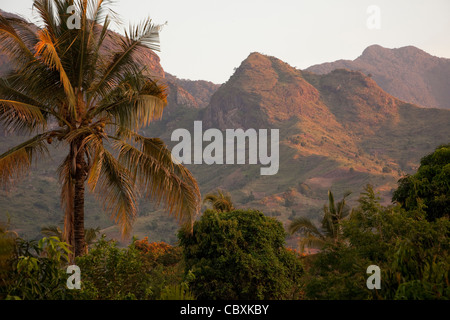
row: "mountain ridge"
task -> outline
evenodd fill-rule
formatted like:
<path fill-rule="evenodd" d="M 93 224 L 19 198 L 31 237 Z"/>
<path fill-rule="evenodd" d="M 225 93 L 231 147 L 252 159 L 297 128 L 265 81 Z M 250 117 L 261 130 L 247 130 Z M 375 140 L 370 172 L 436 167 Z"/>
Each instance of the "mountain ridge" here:
<path fill-rule="evenodd" d="M 314 65 L 304 70 L 319 74 L 323 74 L 328 73 L 335 69 L 344 68 L 359 71 L 371 76 L 385 91 L 400 99 L 410 103 L 416 104 L 427 107 L 434 107 L 446 109 L 450 109 L 450 59 L 433 56 L 422 50 L 413 46 L 408 46 L 391 49 L 385 48 L 379 45 L 371 45 L 365 49 L 359 57 L 354 60 L 340 60 Z"/>
<path fill-rule="evenodd" d="M 205 127 L 224 129 L 261 129 L 278 128 L 280 132 L 280 170 L 275 176 L 261 176 L 259 165 L 186 165 L 198 181 L 202 194 L 221 188 L 230 191 L 236 207 L 255 208 L 286 223 L 296 217 L 303 216 L 318 219 L 330 188 L 337 197 L 350 188 L 356 196 L 366 183 L 373 183 L 385 203 L 389 203 L 392 190 L 401 174 L 413 172 L 421 157 L 449 139 L 450 110 L 418 107 L 383 90 L 375 76 L 371 77 L 362 71 L 336 68 L 324 73 L 315 73 L 310 70 L 299 70 L 279 59 L 254 52 L 245 59 L 226 83 L 219 85 L 208 82 L 180 79 L 164 71 L 156 53 L 141 54 L 143 64 L 148 65 L 159 81 L 168 87 L 168 105 L 161 120 L 153 123 L 142 131 L 145 136 L 162 138 L 172 148 L 171 134 L 175 129 L 184 128 L 192 133 L 194 120 L 202 120 Z M 59 211 L 58 187 L 54 163 L 47 159 L 9 194 L 0 193 L 0 214 L 11 213 L 11 222 L 16 230 L 35 237 L 41 226 L 51 223 L 56 224 L 62 216 Z M 159 210 L 152 205 L 142 204 L 134 232 L 139 236 L 150 235 L 151 240 L 176 241 L 176 224 L 162 219 Z M 88 196 L 86 203 L 86 225 L 94 227 L 101 226 L 105 232 L 116 237 L 117 229 L 100 214 L 101 208 Z M 18 142 L 21 137 L 0 136 L 2 150 Z M 367 48 L 365 56 L 377 55 L 380 47 Z M 58 161 L 59 154 L 57 149 L 53 155 Z M 349 205 L 356 199 L 353 195 L 349 199 Z"/>

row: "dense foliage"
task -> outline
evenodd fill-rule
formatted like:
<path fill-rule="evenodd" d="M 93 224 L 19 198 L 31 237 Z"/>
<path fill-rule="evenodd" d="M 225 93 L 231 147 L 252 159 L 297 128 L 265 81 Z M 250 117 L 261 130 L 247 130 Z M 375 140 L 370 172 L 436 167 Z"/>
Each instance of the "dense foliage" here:
<path fill-rule="evenodd" d="M 86 255 L 76 258 L 76 265 L 81 269 L 81 290 L 67 289 L 67 280 L 70 275 L 66 273 L 66 269 L 69 264 L 67 244 L 56 237 L 50 237 L 35 241 L 13 240 L 12 246 L 2 246 L 2 265 L 9 266 L 2 269 L 0 286 L 2 298 L 13 299 L 49 300 L 60 299 L 99 299 L 103 300 L 134 299 L 174 299 L 193 298 L 188 291 L 187 286 L 182 280 L 184 270 L 181 259 L 181 249 L 164 243 L 148 243 L 147 239 L 136 241 L 126 248 L 119 248 L 114 240 L 107 240 L 103 237 L 96 243 L 92 247 Z M 8 239 L 3 233 L 2 240 Z M 6 252 L 7 247 L 10 251 Z"/>
<path fill-rule="evenodd" d="M 262 212 L 251 210 L 236 210 L 228 212 L 219 212 L 208 209 L 194 225 L 193 235 L 183 232 L 178 233 L 183 248 L 186 266 L 186 272 L 191 272 L 195 277 L 190 283 L 190 287 L 197 299 L 285 299 L 298 297 L 299 292 L 297 283 L 303 271 L 300 261 L 296 255 L 284 247 L 286 234 L 280 222 L 272 218 L 266 217 Z"/>
<path fill-rule="evenodd" d="M 411 210 L 415 209 L 423 205 L 429 221 L 444 216 L 450 217 L 450 144 L 439 146 L 433 153 L 422 158 L 418 171 L 413 175 L 409 175 L 403 178 L 399 182 L 399 186 L 393 196 L 393 200 L 401 204 L 404 209 Z"/>
<path fill-rule="evenodd" d="M 352 213 L 348 220 L 342 222 L 343 237 L 339 243 L 330 243 L 319 253 L 308 258 L 308 275 L 302 279 L 307 298 L 314 299 L 450 299 L 449 279 L 450 261 L 448 253 L 450 246 L 450 223 L 448 218 L 441 218 L 431 222 L 425 219 L 426 213 L 421 209 L 406 211 L 398 206 L 384 207 L 380 205 L 372 187 L 368 186 L 359 199 L 359 206 Z M 370 290 L 366 287 L 367 269 L 369 265 L 378 265 L 381 270 L 381 290 Z"/>
<path fill-rule="evenodd" d="M 47 236 L 38 241 L 24 241 L 6 226 L 0 226 L 0 299 L 9 299 L 250 299 L 450 299 L 449 279 L 450 265 L 450 223 L 448 214 L 431 214 L 442 204 L 439 200 L 448 197 L 448 146 L 444 146 L 422 159 L 421 166 L 411 181 L 419 182 L 415 190 L 430 191 L 429 198 L 423 193 L 404 193 L 408 186 L 404 179 L 400 181 L 396 196 L 408 194 L 409 200 L 383 207 L 372 187 L 368 185 L 360 196 L 357 208 L 347 208 L 344 199 L 335 206 L 331 191 L 323 216 L 331 221 L 317 228 L 310 220 L 299 220 L 297 224 L 307 241 L 313 234 L 319 241 L 320 249 L 316 254 L 301 255 L 285 247 L 286 232 L 279 221 L 254 210 L 208 210 L 194 223 L 193 230 L 181 229 L 178 234 L 180 242 L 178 247 L 161 242 L 152 243 L 146 238 L 134 241 L 126 248 L 120 248 L 115 241 L 102 238 L 89 247 L 89 252 L 75 260 L 82 273 L 81 290 L 68 290 L 66 269 L 69 264 L 69 246 L 47 228 Z M 371 264 L 380 267 L 381 288 L 371 289 L 367 288 L 368 268 Z"/>
<path fill-rule="evenodd" d="M 8 248 L 10 252 L 2 252 L 9 257 L 4 261 L 8 266 L 6 277 L 9 281 L 1 286 L 3 296 L 7 299 L 28 299 L 32 300 L 45 299 L 69 299 L 73 298 L 71 291 L 66 288 L 66 282 L 68 277 L 63 266 L 67 265 L 70 251 L 67 244 L 56 237 L 45 237 L 38 241 L 27 241 L 17 238 L 14 241 Z"/>

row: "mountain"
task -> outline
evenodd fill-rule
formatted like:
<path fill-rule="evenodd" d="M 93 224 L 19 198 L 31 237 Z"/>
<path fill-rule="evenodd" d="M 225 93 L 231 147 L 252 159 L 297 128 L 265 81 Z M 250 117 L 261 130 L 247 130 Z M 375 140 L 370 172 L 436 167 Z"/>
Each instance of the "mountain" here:
<path fill-rule="evenodd" d="M 298 70 L 276 58 L 252 52 L 241 64 L 227 82 L 220 86 L 212 96 L 208 107 L 194 109 L 180 105 L 174 113 L 146 129 L 146 135 L 160 137 L 172 147 L 177 143 L 170 141 L 171 133 L 178 128 L 188 129 L 193 136 L 193 122 L 201 119 L 204 131 L 208 128 L 231 129 L 253 129 L 278 128 L 280 133 L 280 161 L 278 174 L 271 176 L 260 176 L 259 165 L 205 165 L 186 165 L 198 180 L 203 194 L 219 188 L 229 190 L 237 207 L 250 207 L 262 210 L 265 214 L 275 216 L 285 223 L 296 216 L 308 216 L 317 220 L 326 201 L 326 192 L 330 188 L 338 199 L 348 189 L 354 192 L 350 201 L 354 201 L 367 183 L 373 184 L 385 203 L 389 203 L 397 181 L 403 174 L 414 172 L 421 157 L 430 152 L 438 145 L 449 141 L 450 110 L 420 107 L 401 100 L 384 91 L 373 78 L 359 71 L 337 69 L 325 74 L 319 74 Z"/>
<path fill-rule="evenodd" d="M 211 82 L 202 80 L 196 80 L 180 79 L 175 76 L 165 72 L 165 79 L 168 83 L 173 85 L 177 87 L 177 88 L 181 88 L 180 93 L 176 94 L 176 97 L 172 104 L 173 105 L 190 105 L 194 107 L 200 108 L 204 108 L 208 105 L 212 95 L 220 86 L 219 84 L 215 84 Z M 187 103 L 183 101 L 183 96 L 188 94 L 191 96 L 186 98 L 193 101 Z M 172 97 L 169 91 L 169 99 L 173 98 Z M 169 101 L 169 108 L 171 104 Z M 181 94 L 181 101 L 180 99 Z"/>
<path fill-rule="evenodd" d="M 198 181 L 202 194 L 222 188 L 230 192 L 237 208 L 255 208 L 286 223 L 298 215 L 318 219 L 327 198 L 327 192 L 330 188 L 338 200 L 346 190 L 354 191 L 349 201 L 352 205 L 366 183 L 372 183 L 385 203 L 389 203 L 397 181 L 404 173 L 412 173 L 418 165 L 420 158 L 440 144 L 449 142 L 450 110 L 419 107 L 383 88 L 373 70 L 371 77 L 364 71 L 331 67 L 324 71 L 299 70 L 276 58 L 253 52 L 245 59 L 226 83 L 219 85 L 210 82 L 185 80 L 165 72 L 155 52 L 145 49 L 140 53 L 141 64 L 147 66 L 156 80 L 168 87 L 168 103 L 162 119 L 153 123 L 142 131 L 145 136 L 162 138 L 171 148 L 178 142 L 171 141 L 172 132 L 183 127 L 192 133 L 195 120 L 202 121 L 204 131 L 208 128 L 229 129 L 279 129 L 280 138 L 279 169 L 278 174 L 265 176 L 260 174 L 261 165 L 240 164 L 186 165 Z M 37 237 L 42 226 L 60 223 L 63 216 L 59 203 L 59 189 L 56 164 L 61 161 L 65 151 L 58 149 L 34 167 L 28 176 L 8 192 L 0 191 L 0 222 L 10 218 L 11 227 L 22 236 L 30 238 Z M 159 209 L 144 201 L 140 201 L 139 217 L 134 226 L 134 234 L 140 237 L 147 236 L 153 241 L 176 242 L 177 223 Z M 117 229 L 105 215 L 92 196 L 86 198 L 86 227 L 100 226 L 107 235 L 117 237 Z M 25 137 L 0 135 L 0 153 L 23 141 Z M 412 56 L 402 62 L 412 70 L 423 58 Z M 380 49 L 376 46 L 365 50 L 364 57 L 373 50 L 372 57 Z M 0 58 L 0 65 L 8 66 L 8 60 L 4 56 Z"/>
<path fill-rule="evenodd" d="M 343 60 L 315 65 L 305 69 L 308 71 L 320 74 L 328 73 L 336 69 L 343 68 L 360 71 L 372 77 L 382 89 L 396 97 L 411 103 L 427 107 L 435 107 L 439 108 L 450 109 L 450 59 L 435 57 L 413 46 L 408 46 L 395 49 L 390 49 L 377 45 L 372 45 L 365 49 L 360 57 L 354 60 Z"/>

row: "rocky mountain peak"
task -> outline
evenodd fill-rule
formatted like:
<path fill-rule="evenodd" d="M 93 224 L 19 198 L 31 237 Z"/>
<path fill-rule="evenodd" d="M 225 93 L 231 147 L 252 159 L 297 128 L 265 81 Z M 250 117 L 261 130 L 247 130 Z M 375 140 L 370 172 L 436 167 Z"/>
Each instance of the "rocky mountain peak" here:
<path fill-rule="evenodd" d="M 422 50 L 413 46 L 409 46 L 392 49 L 385 48 L 379 45 L 373 45 L 366 48 L 363 52 L 361 56 L 354 60 L 341 60 L 312 66 L 305 70 L 319 74 L 325 74 L 339 68 L 346 68 L 352 70 L 360 71 L 367 75 L 371 75 L 372 77 L 383 90 L 407 102 L 420 105 L 426 107 L 434 107 L 450 109 L 450 59 L 441 58 L 433 56 Z"/>

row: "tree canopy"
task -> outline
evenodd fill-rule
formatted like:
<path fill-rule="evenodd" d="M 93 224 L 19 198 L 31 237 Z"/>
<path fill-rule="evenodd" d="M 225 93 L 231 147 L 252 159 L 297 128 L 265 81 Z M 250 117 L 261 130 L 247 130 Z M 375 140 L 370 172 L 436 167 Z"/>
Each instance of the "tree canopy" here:
<path fill-rule="evenodd" d="M 184 250 L 186 273 L 191 272 L 195 277 L 190 283 L 190 287 L 197 299 L 289 299 L 298 297 L 299 291 L 296 283 L 303 270 L 298 256 L 284 247 L 286 234 L 280 222 L 273 218 L 267 217 L 261 212 L 253 210 L 237 210 L 219 213 L 213 210 L 207 210 L 199 220 L 195 222 L 192 236 L 183 232 L 179 233 L 180 243 Z"/>
<path fill-rule="evenodd" d="M 400 179 L 398 184 L 398 188 L 393 195 L 393 201 L 398 203 L 407 210 L 412 210 L 423 206 L 427 215 L 427 219 L 431 221 L 444 216 L 450 217 L 450 144 L 446 144 L 438 147 L 434 152 L 422 158 L 418 169 L 416 173 L 412 175 L 408 175 Z"/>

